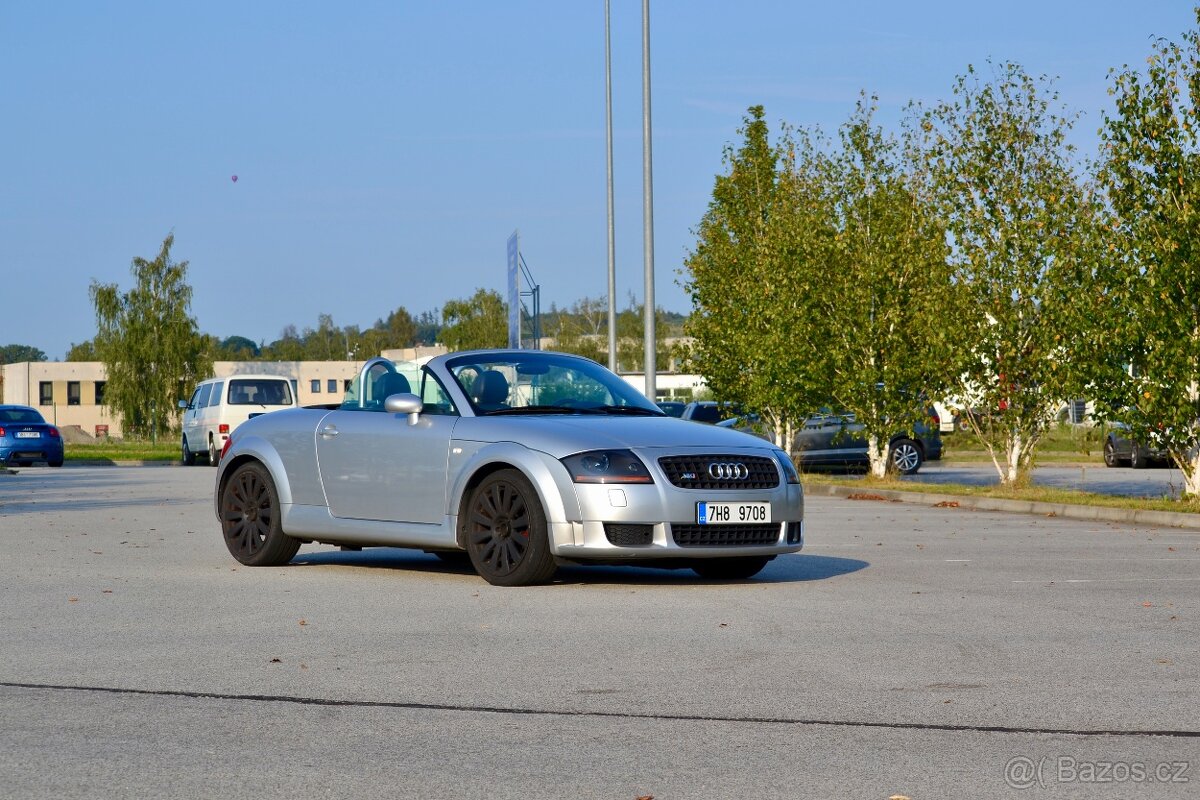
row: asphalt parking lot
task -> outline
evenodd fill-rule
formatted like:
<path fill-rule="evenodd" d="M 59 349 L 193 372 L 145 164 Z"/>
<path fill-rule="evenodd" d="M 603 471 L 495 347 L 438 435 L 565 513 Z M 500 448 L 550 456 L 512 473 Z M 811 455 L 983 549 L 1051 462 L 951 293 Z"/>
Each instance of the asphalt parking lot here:
<path fill-rule="evenodd" d="M 373 550 L 355 553 L 308 545 L 288 568 L 242 568 L 225 552 L 211 508 L 212 469 L 99 468 L 30 469 L 0 478 L 0 773 L 4 796 L 27 798 L 120 797 L 722 798 L 741 797 L 1195 797 L 1200 774 L 1200 533 L 837 498 L 809 498 L 806 552 L 778 559 L 752 581 L 710 584 L 689 573 L 636 568 L 564 567 L 553 586 L 503 590 L 417 551 Z"/>

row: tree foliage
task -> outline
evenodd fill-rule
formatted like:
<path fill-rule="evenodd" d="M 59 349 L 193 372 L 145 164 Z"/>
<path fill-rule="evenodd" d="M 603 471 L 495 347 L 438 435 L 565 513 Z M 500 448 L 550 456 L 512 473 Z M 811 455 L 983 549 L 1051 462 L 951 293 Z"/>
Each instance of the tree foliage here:
<path fill-rule="evenodd" d="M 47 357 L 43 351 L 30 345 L 14 344 L 0 346 L 0 364 L 46 361 Z"/>
<path fill-rule="evenodd" d="M 1153 44 L 1145 73 L 1126 68 L 1112 74 L 1115 110 L 1104 119 L 1099 180 L 1116 217 L 1110 235 L 1117 270 L 1110 283 L 1113 290 L 1113 329 L 1121 348 L 1113 348 L 1131 368 L 1128 373 L 1120 372 L 1113 391 L 1100 393 L 1106 412 L 1131 424 L 1135 440 L 1166 449 L 1184 474 L 1186 494 L 1200 495 L 1200 403 L 1197 396 L 1200 366 L 1200 109 L 1200 8 L 1196 9 L 1197 28 L 1184 33 L 1179 44 L 1161 38 Z"/>
<path fill-rule="evenodd" d="M 954 279 L 963 301 L 950 319 L 962 358 L 957 394 L 977 412 L 967 418 L 989 452 L 1004 484 L 1020 481 L 1031 467 L 1034 449 L 1065 400 L 1083 394 L 1090 380 L 1085 359 L 1079 359 L 1077 349 L 1099 333 L 1104 321 L 1096 317 L 1095 271 L 1102 266 L 1097 233 L 1101 214 L 1095 193 L 1073 170 L 1073 148 L 1065 141 L 1073 120 L 1059 112 L 1057 95 L 1047 78 L 1033 79 L 1018 64 L 1004 63 L 987 82 L 972 69 L 955 81 L 954 98 L 924 113 L 925 151 L 940 216 L 947 226 Z"/>
<path fill-rule="evenodd" d="M 105 403 L 122 418 L 123 429 L 130 435 L 156 438 L 173 430 L 177 416 L 176 401 L 186 395 L 196 381 L 210 375 L 212 364 L 195 319 L 189 314 L 192 291 L 186 280 L 188 262 L 172 262 L 170 253 L 174 234 L 166 236 L 158 255 L 152 260 L 134 257 L 131 269 L 136 286 L 122 294 L 116 284 L 91 283 L 90 294 L 96 311 L 98 331 L 94 342 L 96 353 L 107 368 Z"/>
<path fill-rule="evenodd" d="M 442 342 L 452 351 L 482 348 L 503 348 L 507 343 L 508 320 L 506 303 L 498 292 L 479 288 L 471 298 L 464 300 L 450 300 L 443 308 L 443 328 L 441 332 Z"/>

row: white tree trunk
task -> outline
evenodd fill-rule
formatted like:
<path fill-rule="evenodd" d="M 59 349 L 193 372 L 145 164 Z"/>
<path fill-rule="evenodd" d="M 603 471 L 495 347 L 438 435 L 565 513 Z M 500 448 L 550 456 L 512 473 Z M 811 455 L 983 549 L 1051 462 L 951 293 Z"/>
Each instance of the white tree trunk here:
<path fill-rule="evenodd" d="M 1184 483 L 1183 491 L 1186 496 L 1200 497 L 1200 447 L 1189 458 L 1187 454 L 1177 457 L 1176 462 L 1180 468 L 1183 475 Z"/>
<path fill-rule="evenodd" d="M 1017 480 L 1020 471 L 1022 451 L 1022 438 L 1019 432 L 1012 435 L 1006 443 L 1007 458 L 1006 471 L 1002 478 L 1002 483 L 1009 485 L 1013 485 Z"/>
<path fill-rule="evenodd" d="M 889 443 L 886 439 L 881 441 L 876 435 L 872 435 L 868 437 L 867 448 L 870 473 L 872 477 L 881 479 L 886 476 L 888 467 Z"/>

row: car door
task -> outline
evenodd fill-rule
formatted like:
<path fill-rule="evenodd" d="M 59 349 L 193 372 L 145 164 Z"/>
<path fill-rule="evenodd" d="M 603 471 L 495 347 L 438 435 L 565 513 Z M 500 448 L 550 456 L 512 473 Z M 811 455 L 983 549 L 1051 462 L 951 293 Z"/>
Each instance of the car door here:
<path fill-rule="evenodd" d="M 331 515 L 340 518 L 434 524 L 443 523 L 446 514 L 447 478 L 449 445 L 458 416 L 448 398 L 444 404 L 427 402 L 428 412 L 422 413 L 412 425 L 407 415 L 363 408 L 345 408 L 332 411 L 321 420 L 316 431 L 316 449 L 319 472 Z"/>

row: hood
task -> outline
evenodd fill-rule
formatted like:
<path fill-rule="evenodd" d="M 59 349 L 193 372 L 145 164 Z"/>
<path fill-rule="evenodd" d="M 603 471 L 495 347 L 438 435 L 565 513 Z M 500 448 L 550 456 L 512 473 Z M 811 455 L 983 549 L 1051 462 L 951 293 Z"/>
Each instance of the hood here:
<path fill-rule="evenodd" d="M 667 417 L 632 417 L 576 415 L 547 415 L 543 416 L 479 417 L 461 418 L 455 426 L 454 439 L 488 442 L 511 441 L 559 457 L 590 450 L 609 449 L 657 449 L 688 450 L 698 448 L 713 450 L 773 450 L 772 444 L 750 434 L 715 426 Z"/>

